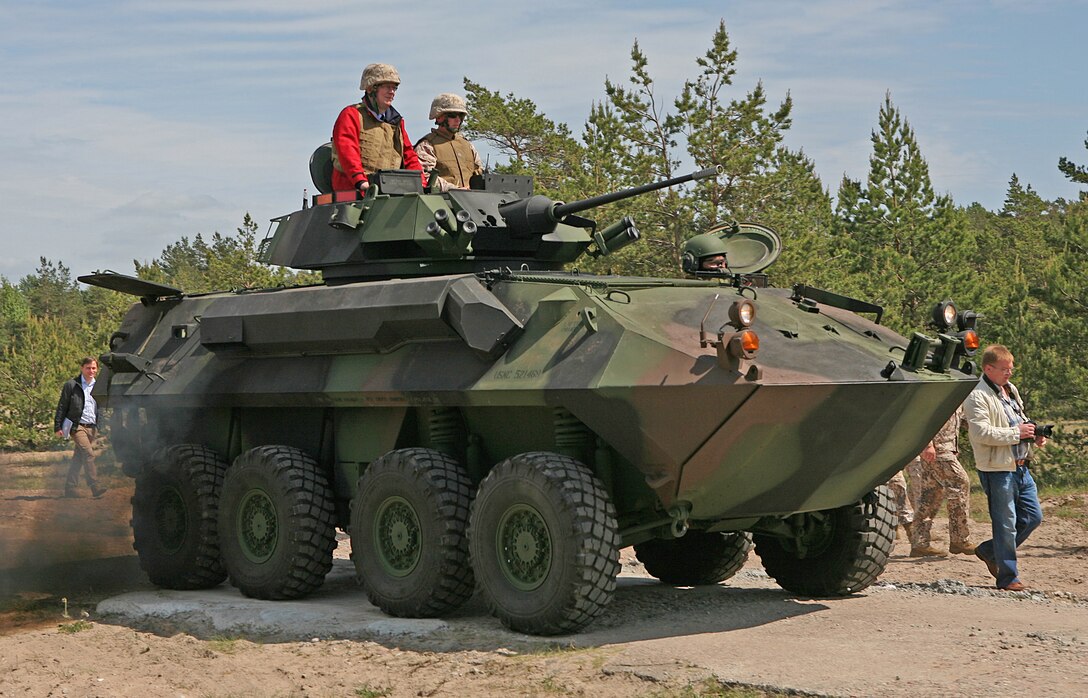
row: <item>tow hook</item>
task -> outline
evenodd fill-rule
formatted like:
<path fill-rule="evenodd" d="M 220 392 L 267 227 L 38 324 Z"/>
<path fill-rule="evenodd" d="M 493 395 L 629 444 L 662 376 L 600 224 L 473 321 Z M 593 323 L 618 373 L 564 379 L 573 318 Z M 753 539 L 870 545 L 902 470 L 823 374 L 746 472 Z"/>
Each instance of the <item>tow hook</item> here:
<path fill-rule="evenodd" d="M 670 530 L 674 538 L 679 538 L 685 535 L 688 529 L 688 521 L 690 517 L 690 503 L 686 502 L 680 502 L 670 508 L 669 513 L 672 520 Z"/>

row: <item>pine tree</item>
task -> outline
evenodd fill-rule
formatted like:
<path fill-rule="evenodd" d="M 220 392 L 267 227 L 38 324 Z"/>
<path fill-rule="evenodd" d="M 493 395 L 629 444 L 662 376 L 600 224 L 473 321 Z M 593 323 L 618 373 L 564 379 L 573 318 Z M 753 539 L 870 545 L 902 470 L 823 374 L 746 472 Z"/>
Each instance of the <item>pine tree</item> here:
<path fill-rule="evenodd" d="M 674 151 L 681 125 L 677 117 L 668 114 L 649 70 L 648 60 L 636 40 L 630 52 L 631 74 L 628 79 L 629 88 L 605 78 L 606 103 L 592 112 L 587 122 L 587 131 L 602 134 L 602 139 L 612 147 L 606 152 L 601 152 L 596 167 L 606 172 L 616 188 L 630 187 L 677 176 L 679 161 Z M 596 213 L 602 220 L 610 220 L 622 214 L 631 215 L 642 235 L 642 242 L 601 263 L 619 266 L 626 273 L 654 276 L 668 275 L 678 268 L 679 246 L 692 230 L 692 211 L 679 189 L 671 188 L 643 195 L 603 209 Z"/>
<path fill-rule="evenodd" d="M 533 175 L 537 192 L 559 199 L 569 198 L 572 193 L 578 198 L 577 186 L 585 181 L 582 172 L 584 153 L 578 142 L 572 137 L 568 126 L 554 122 L 542 114 L 531 100 L 516 98 L 513 94 L 501 95 L 465 77 L 466 100 L 472 117 L 465 130 L 466 138 L 478 139 L 493 146 L 508 161 L 488 166 L 499 172 L 522 175 Z"/>
<path fill-rule="evenodd" d="M 620 173 L 618 179 L 632 186 L 654 178 L 667 178 L 679 174 L 681 146 L 697 168 L 722 167 L 723 175 L 688 187 L 664 190 L 623 204 L 624 212 L 632 212 L 646 240 L 640 250 L 629 252 L 632 272 L 654 275 L 675 275 L 683 242 L 693 235 L 735 218 L 788 229 L 785 238 L 797 233 L 802 248 L 821 240 L 831 216 L 830 200 L 816 176 L 810 160 L 781 146 L 783 134 L 790 126 L 791 99 L 788 95 L 775 111 L 768 110 L 763 84 L 758 84 L 741 99 L 726 100 L 736 72 L 737 53 L 732 47 L 723 21 L 713 35 L 711 47 L 695 61 L 700 71 L 695 79 L 687 81 L 668 112 L 637 41 L 631 51 L 632 71 L 627 88 L 606 79 L 607 106 L 594 110 L 589 123 L 594 133 L 608 134 L 594 141 L 607 143 L 614 159 L 611 169 Z"/>
<path fill-rule="evenodd" d="M 199 233 L 191 240 L 187 237 L 166 247 L 158 259 L 146 264 L 134 260 L 138 277 L 177 287 L 188 293 L 247 288 L 260 288 L 317 283 L 320 278 L 318 274 L 265 265 L 256 260 L 258 225 L 247 212 L 241 226 L 236 229 L 235 235 L 225 235 L 215 231 L 208 241 Z"/>
<path fill-rule="evenodd" d="M 1023 364 L 1034 397 L 1050 405 L 1050 418 L 1080 418 L 1088 407 L 1088 369 L 1084 366 L 1083 357 L 1088 348 L 1088 274 L 1084 271 L 1088 257 L 1088 198 L 1076 202 L 1051 204 L 1039 219 L 1040 240 L 1034 249 L 1023 249 L 1022 257 L 1029 266 L 1031 282 L 1026 302 L 1022 341 L 1029 348 Z"/>
<path fill-rule="evenodd" d="M 1058 169 L 1072 182 L 1084 184 L 1088 184 L 1088 167 L 1078 165 L 1065 157 L 1060 157 L 1058 165 Z M 1088 137 L 1084 142 L 1085 148 L 1088 149 Z"/>
<path fill-rule="evenodd" d="M 950 197 L 936 195 L 931 184 L 928 165 L 922 155 L 913 131 L 894 105 L 888 92 L 879 113 L 878 126 L 871 134 L 873 149 L 868 177 L 865 185 L 844 178 L 839 194 L 836 250 L 851 272 L 851 292 L 884 305 L 888 324 L 905 331 L 925 324 L 934 303 L 969 285 L 970 274 L 964 263 L 969 257 L 972 244 L 961 215 L 953 206 Z"/>
<path fill-rule="evenodd" d="M 30 306 L 22 292 L 5 278 L 0 277 L 0 347 L 8 347 L 11 342 L 21 331 L 31 316 Z"/>
<path fill-rule="evenodd" d="M 54 262 L 42 256 L 37 270 L 20 281 L 19 288 L 29 305 L 32 314 L 39 317 L 51 317 L 70 325 L 78 325 L 81 321 L 83 307 L 78 282 L 73 279 L 69 268 L 61 262 Z"/>
<path fill-rule="evenodd" d="M 78 329 L 50 315 L 40 317 L 32 315 L 12 343 L 5 347 L 0 359 L 0 415 L 0 446 L 27 449 L 39 448 L 54 441 L 53 419 L 56 403 L 62 383 L 78 373 L 78 360 L 89 352 Z"/>
<path fill-rule="evenodd" d="M 681 96 L 676 100 L 677 113 L 685 135 L 687 152 L 700 168 L 720 166 L 725 173 L 709 189 L 708 195 L 701 198 L 697 209 L 699 219 L 710 225 L 732 218 L 760 219 L 765 212 L 781 200 L 779 184 L 774 175 L 792 154 L 781 146 L 784 134 L 791 126 L 792 99 L 788 93 L 776 110 L 768 111 L 766 91 L 761 82 L 741 98 L 726 101 L 724 91 L 732 85 L 736 71 L 737 53 L 731 46 L 724 22 L 720 22 L 708 51 L 696 61 L 701 71 L 695 80 L 685 82 Z"/>
<path fill-rule="evenodd" d="M 535 176 L 538 192 L 567 201 L 679 176 L 681 163 L 690 159 L 698 169 L 719 166 L 725 172 L 716 179 L 662 190 L 595 209 L 592 218 L 607 226 L 622 215 L 631 215 L 644 240 L 606 258 L 578 260 L 588 270 L 670 277 L 678 273 L 680 252 L 685 239 L 734 218 L 775 226 L 792 247 L 783 268 L 797 268 L 805 254 L 823 258 L 832 216 L 830 197 L 816 175 L 813 163 L 802 154 L 783 147 L 782 136 L 791 124 L 792 101 L 788 94 L 778 107 L 770 110 L 762 83 L 739 99 L 727 100 L 726 92 L 732 85 L 738 55 L 730 43 L 724 22 L 720 22 L 708 51 L 697 59 L 698 77 L 685 83 L 671 106 L 650 71 L 649 60 L 636 39 L 630 52 L 631 72 L 625 84 L 605 78 L 605 99 L 592 105 L 579 143 L 572 138 L 569 129 L 546 118 L 532 102 L 509 94 L 504 97 L 466 78 L 465 85 L 473 120 L 465 135 L 486 141 L 510 160 L 495 167 L 501 171 Z"/>

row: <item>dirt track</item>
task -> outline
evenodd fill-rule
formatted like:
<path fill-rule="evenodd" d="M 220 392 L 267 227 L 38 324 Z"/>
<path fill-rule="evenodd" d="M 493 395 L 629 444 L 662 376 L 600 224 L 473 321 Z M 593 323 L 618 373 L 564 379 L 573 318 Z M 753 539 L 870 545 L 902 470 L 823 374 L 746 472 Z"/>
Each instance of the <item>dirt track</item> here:
<path fill-rule="evenodd" d="M 756 555 L 736 578 L 711 588 L 677 589 L 657 584 L 627 554 L 617 596 L 602 617 L 582 634 L 546 641 L 505 632 L 474 599 L 437 635 L 364 640 L 331 639 L 297 642 L 220 638 L 162 627 L 155 633 L 96 621 L 94 602 L 114 592 L 149 588 L 132 556 L 126 482 L 120 479 L 103 500 L 56 498 L 56 491 L 0 491 L 0 595 L 9 611 L 0 617 L 0 695 L 205 695 L 209 696 L 326 695 L 698 695 L 726 682 L 780 690 L 833 695 L 978 695 L 982 694 L 1083 695 L 1088 687 L 1088 533 L 1081 523 L 1050 515 L 1023 550 L 1022 574 L 1037 593 L 1010 594 L 993 591 L 986 569 L 975 558 L 911 559 L 901 541 L 880 584 L 847 599 L 803 599 L 784 593 L 763 574 Z M 1082 495 L 1067 502 L 1045 502 L 1044 510 L 1088 505 Z M 61 618 L 61 596 L 69 598 L 70 619 Z M 989 526 L 973 522 L 974 537 L 982 538 Z M 349 587 L 329 593 L 355 594 L 364 605 L 364 594 Z M 84 609 L 90 614 L 85 623 L 74 626 Z"/>

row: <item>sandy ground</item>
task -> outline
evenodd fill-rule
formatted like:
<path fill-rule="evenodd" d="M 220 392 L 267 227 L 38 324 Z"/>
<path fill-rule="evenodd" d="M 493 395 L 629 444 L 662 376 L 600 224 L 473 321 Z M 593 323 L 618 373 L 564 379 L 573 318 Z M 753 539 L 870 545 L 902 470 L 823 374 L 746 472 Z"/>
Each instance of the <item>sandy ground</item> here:
<path fill-rule="evenodd" d="M 132 553 L 129 514 L 130 481 L 115 477 L 104 499 L 61 500 L 59 488 L 0 489 L 0 696 L 423 696 L 500 695 L 579 696 L 718 696 L 723 685 L 758 687 L 768 691 L 820 695 L 977 695 L 989 693 L 1074 696 L 1088 694 L 1088 531 L 1081 522 L 1056 515 L 1060 510 L 1086 510 L 1088 498 L 1081 494 L 1044 502 L 1045 522 L 1022 549 L 1022 575 L 1033 591 L 1014 594 L 995 591 L 983 565 L 973 557 L 913 559 L 902 540 L 879 584 L 846 599 L 810 599 L 789 595 L 766 577 L 754 553 L 742 573 L 718 586 L 680 589 L 659 585 L 625 550 L 619 588 L 607 611 L 582 633 L 548 640 L 510 633 L 488 616 L 477 598 L 427 633 L 395 632 L 356 638 L 330 633 L 288 639 L 236 632 L 225 635 L 186 620 L 123 623 L 98 616 L 97 602 L 124 592 L 152 592 Z M 315 597 L 370 606 L 351 578 L 345 542 L 338 551 L 337 573 Z M 972 522 L 974 538 L 985 537 L 989 524 Z M 946 534 L 945 522 L 936 521 L 935 539 Z M 224 584 L 219 593 L 236 593 Z"/>

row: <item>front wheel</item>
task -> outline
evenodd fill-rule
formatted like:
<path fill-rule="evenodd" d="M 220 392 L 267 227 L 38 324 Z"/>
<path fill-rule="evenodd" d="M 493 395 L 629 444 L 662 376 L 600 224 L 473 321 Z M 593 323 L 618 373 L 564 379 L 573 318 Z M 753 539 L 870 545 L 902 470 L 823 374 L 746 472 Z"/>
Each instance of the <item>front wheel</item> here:
<path fill-rule="evenodd" d="M 299 450 L 284 446 L 263 446 L 249 450 L 238 457 L 225 475 L 220 505 L 219 525 L 223 563 L 234 586 L 247 596 L 264 599 L 289 599 L 301 597 L 320 587 L 332 566 L 332 552 L 335 546 L 334 508 L 327 479 L 314 460 Z"/>
<path fill-rule="evenodd" d="M 132 507 L 133 546 L 137 552 L 140 564 L 152 583 L 164 588 L 181 590 L 202 589 L 216 586 L 227 577 L 220 561 L 219 537 L 216 524 L 220 494 L 226 463 L 215 451 L 198 445 L 175 445 L 160 449 L 142 469 L 136 479 Z"/>
<path fill-rule="evenodd" d="M 839 596 L 858 592 L 873 583 L 884 570 L 893 546 L 896 522 L 890 490 L 882 485 L 866 495 L 858 502 L 835 509 L 805 515 L 805 525 L 801 528 L 797 538 L 788 539 L 762 534 L 754 535 L 755 548 L 768 574 L 788 591 L 807 596 Z"/>
<path fill-rule="evenodd" d="M 619 538 L 614 510 L 600 482 L 586 466 L 566 456 L 544 452 L 519 454 L 495 466 L 481 484 L 470 515 L 469 548 L 475 576 L 494 615 L 511 630 L 533 634 L 550 635 L 578 631 L 599 615 L 613 595 L 619 570 Z"/>
<path fill-rule="evenodd" d="M 681 586 L 714 585 L 733 576 L 742 568 L 752 547 L 751 535 L 745 532 L 723 533 L 719 532 L 689 531 L 678 539 L 654 539 L 634 546 L 636 557 L 645 567 L 648 573 L 666 584 Z"/>

